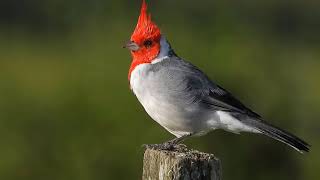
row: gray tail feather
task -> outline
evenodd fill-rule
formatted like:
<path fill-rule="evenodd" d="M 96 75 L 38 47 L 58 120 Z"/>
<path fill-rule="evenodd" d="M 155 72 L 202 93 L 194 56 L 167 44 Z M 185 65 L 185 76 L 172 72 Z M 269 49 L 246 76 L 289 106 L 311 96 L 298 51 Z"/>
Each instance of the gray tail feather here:
<path fill-rule="evenodd" d="M 254 128 L 255 128 L 263 134 L 268 136 L 279 141 L 284 143 L 292 147 L 298 151 L 302 153 L 305 152 L 309 152 L 310 145 L 301 139 L 294 135 L 286 131 L 272 125 L 266 122 L 261 120 L 252 119 L 248 119 L 243 121 L 246 124 Z"/>

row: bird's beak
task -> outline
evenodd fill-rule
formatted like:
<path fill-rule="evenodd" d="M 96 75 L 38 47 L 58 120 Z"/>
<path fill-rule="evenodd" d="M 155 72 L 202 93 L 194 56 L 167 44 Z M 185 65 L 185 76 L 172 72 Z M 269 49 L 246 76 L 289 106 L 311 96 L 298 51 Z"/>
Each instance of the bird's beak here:
<path fill-rule="evenodd" d="M 123 48 L 126 48 L 132 51 L 136 51 L 139 50 L 140 46 L 139 48 L 139 45 L 132 41 L 130 41 L 124 45 Z"/>

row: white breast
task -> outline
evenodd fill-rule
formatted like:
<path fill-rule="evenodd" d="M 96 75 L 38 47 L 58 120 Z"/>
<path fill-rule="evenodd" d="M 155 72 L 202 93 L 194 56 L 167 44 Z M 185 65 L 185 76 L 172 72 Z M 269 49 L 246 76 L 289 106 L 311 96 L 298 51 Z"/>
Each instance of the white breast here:
<path fill-rule="evenodd" d="M 152 83 L 153 85 L 152 78 L 152 72 L 149 72 L 149 67 L 150 69 L 151 64 L 143 64 L 139 65 L 133 70 L 131 74 L 130 83 L 132 90 L 146 111 L 151 117 L 153 119 L 163 126 L 167 126 L 162 122 L 164 119 L 161 114 L 167 114 L 163 112 L 162 112 L 160 107 L 159 109 L 159 103 L 161 103 L 161 100 L 157 99 L 152 92 L 153 90 Z"/>
<path fill-rule="evenodd" d="M 164 116 L 169 115 L 165 111 L 169 108 L 170 104 L 168 104 L 164 101 L 160 97 L 156 95 L 154 84 L 153 72 L 148 69 L 153 65 L 149 64 L 141 64 L 136 67 L 132 72 L 130 80 L 131 87 L 134 93 L 148 114 L 156 121 L 165 127 L 166 125 L 164 121 L 165 121 L 170 118 Z"/>
<path fill-rule="evenodd" d="M 147 69 L 149 69 L 150 64 L 141 64 L 137 66 L 136 66 L 134 70 L 131 72 L 130 83 L 131 88 L 136 95 L 139 94 L 139 95 L 143 94 L 143 88 L 141 87 L 142 85 L 143 79 L 145 79 L 147 75 Z"/>
<path fill-rule="evenodd" d="M 140 102 L 143 106 L 145 110 L 153 120 L 154 120 L 167 130 L 176 136 L 179 137 L 192 132 L 192 125 L 188 121 L 190 120 L 181 117 L 178 107 L 171 104 L 167 101 L 162 99 L 162 97 L 156 95 L 154 87 L 153 76 L 154 76 L 152 71 L 149 71 L 149 69 L 152 64 L 141 64 L 135 68 L 132 72 L 130 80 L 131 87 L 134 93 Z"/>

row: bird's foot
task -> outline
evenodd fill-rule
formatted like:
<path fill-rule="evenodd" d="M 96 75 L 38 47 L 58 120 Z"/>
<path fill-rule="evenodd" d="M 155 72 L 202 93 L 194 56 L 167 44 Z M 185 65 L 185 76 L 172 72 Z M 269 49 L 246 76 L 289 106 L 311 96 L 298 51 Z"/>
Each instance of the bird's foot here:
<path fill-rule="evenodd" d="M 171 150 L 176 150 L 185 149 L 186 147 L 186 145 L 182 144 L 180 144 L 185 138 L 191 136 L 191 134 L 186 134 L 188 135 L 185 135 L 181 137 L 170 140 L 161 144 L 153 144 L 143 145 L 143 147 L 148 148 L 157 149 L 166 150 L 173 151 Z"/>
<path fill-rule="evenodd" d="M 186 145 L 182 144 L 175 144 L 171 142 L 164 142 L 166 143 L 158 144 L 151 144 L 143 145 L 144 148 L 157 149 L 164 150 L 173 151 L 183 149 L 187 148 L 186 147 Z"/>

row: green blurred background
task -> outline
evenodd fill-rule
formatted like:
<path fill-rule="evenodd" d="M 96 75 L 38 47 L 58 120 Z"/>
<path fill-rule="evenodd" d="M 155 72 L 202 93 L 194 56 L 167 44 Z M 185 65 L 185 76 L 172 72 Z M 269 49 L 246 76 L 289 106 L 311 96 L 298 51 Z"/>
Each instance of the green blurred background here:
<path fill-rule="evenodd" d="M 0 179 L 7 180 L 58 180 L 140 179 L 142 171 L 143 144 L 163 142 L 174 137 L 150 119 L 129 88 L 127 76 L 131 59 L 129 52 L 121 47 L 129 38 L 136 24 L 141 2 L 140 0 L 53 0 L 0 0 L 0 163 Z M 273 0 L 235 0 L 231 1 L 219 0 L 167 0 L 157 1 L 148 0 L 149 6 L 155 20 L 180 56 L 189 60 L 269 121 L 296 134 L 312 144 L 311 152 L 303 155 L 284 145 L 265 137 L 244 133 L 240 136 L 218 130 L 203 137 L 188 139 L 185 144 L 201 151 L 213 153 L 222 160 L 224 179 L 257 179 L 262 180 L 273 179 L 292 180 L 305 179 L 309 180 L 320 179 L 320 110 L 320 1 L 306 0 L 281 1 Z"/>

